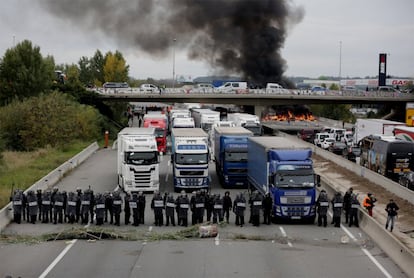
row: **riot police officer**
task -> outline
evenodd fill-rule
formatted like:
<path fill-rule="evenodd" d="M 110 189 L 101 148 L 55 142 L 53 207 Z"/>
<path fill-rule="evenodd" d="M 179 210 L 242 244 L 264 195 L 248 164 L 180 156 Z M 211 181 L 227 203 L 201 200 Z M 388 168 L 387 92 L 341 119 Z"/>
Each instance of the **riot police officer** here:
<path fill-rule="evenodd" d="M 174 198 L 172 194 L 168 194 L 167 192 L 167 196 L 165 199 L 165 206 L 166 222 L 166 226 L 169 226 L 171 220 L 171 225 L 174 226 L 175 226 L 175 208 L 176 206 Z"/>
<path fill-rule="evenodd" d="M 37 189 L 36 194 L 38 211 L 39 216 L 38 217 L 39 221 L 43 220 L 42 219 L 42 196 L 43 194 L 41 189 Z"/>
<path fill-rule="evenodd" d="M 72 224 L 76 222 L 77 213 L 78 201 L 78 195 L 73 192 L 69 192 L 68 195 L 66 210 L 66 214 L 68 215 L 68 221 L 71 225 Z"/>
<path fill-rule="evenodd" d="M 54 220 L 54 207 L 55 197 L 58 191 L 58 187 L 54 186 L 51 193 L 51 202 L 50 217 L 51 223 L 52 221 L 53 218 Z"/>
<path fill-rule="evenodd" d="M 139 191 L 138 196 L 138 204 L 139 222 L 140 224 L 144 224 L 145 209 L 146 205 L 146 200 L 145 196 L 142 191 Z"/>
<path fill-rule="evenodd" d="M 351 199 L 351 204 L 350 215 L 349 226 L 350 228 L 353 224 L 355 227 L 359 227 L 359 220 L 358 213 L 360 205 L 360 203 L 357 198 L 357 194 L 352 194 Z"/>
<path fill-rule="evenodd" d="M 195 203 L 195 212 L 196 216 L 195 219 L 195 223 L 198 224 L 203 223 L 204 214 L 205 206 L 205 198 L 200 191 L 198 191 L 196 192 Z"/>
<path fill-rule="evenodd" d="M 113 204 L 113 198 L 112 194 L 108 191 L 107 190 L 104 194 L 105 202 L 105 216 L 104 221 L 105 223 L 108 222 L 108 215 L 110 219 L 110 224 L 113 224 L 113 212 L 112 208 Z"/>
<path fill-rule="evenodd" d="M 115 225 L 120 226 L 120 216 L 122 209 L 122 199 L 119 192 L 117 191 L 115 191 L 113 195 L 113 204 L 112 208 L 115 220 Z"/>
<path fill-rule="evenodd" d="M 38 200 L 37 195 L 35 195 L 34 191 L 30 190 L 28 193 L 27 199 L 28 203 L 28 210 L 30 218 L 30 223 L 35 224 L 38 212 Z"/>
<path fill-rule="evenodd" d="M 133 226 L 139 226 L 139 219 L 138 202 L 138 194 L 133 192 L 132 197 L 129 201 L 129 206 L 131 210 L 132 208 Z"/>
<path fill-rule="evenodd" d="M 263 201 L 263 212 L 264 220 L 263 224 L 271 225 L 271 215 L 273 203 L 273 200 L 270 194 L 271 193 L 266 193 L 264 198 Z"/>
<path fill-rule="evenodd" d="M 63 219 L 64 203 L 64 197 L 62 193 L 57 191 L 53 196 L 53 223 L 55 224 L 59 223 L 63 223 Z"/>
<path fill-rule="evenodd" d="M 24 213 L 23 204 L 23 193 L 21 190 L 17 189 L 16 189 L 12 197 L 13 210 L 14 218 L 14 222 L 18 224 L 21 224 L 22 212 Z"/>
<path fill-rule="evenodd" d="M 95 200 L 95 207 L 96 221 L 96 225 L 103 225 L 104 221 L 105 211 L 105 197 L 100 193 L 98 193 Z"/>
<path fill-rule="evenodd" d="M 178 225 L 184 226 L 187 227 L 188 225 L 188 214 L 189 204 L 189 200 L 184 190 L 182 192 L 181 190 L 181 195 L 177 197 L 176 202 L 176 207 L 178 219 Z"/>
<path fill-rule="evenodd" d="M 127 192 L 125 192 L 124 201 L 124 215 L 125 225 L 128 225 L 130 222 L 131 210 L 130 203 L 131 197 L 129 193 Z"/>
<path fill-rule="evenodd" d="M 163 214 L 164 202 L 162 197 L 159 192 L 160 191 L 155 191 L 154 195 L 151 201 L 151 208 L 152 208 L 154 212 L 154 218 L 156 227 L 157 226 L 162 226 L 163 224 Z"/>
<path fill-rule="evenodd" d="M 49 216 L 51 209 L 51 193 L 48 189 L 45 193 L 46 194 L 42 194 L 42 204 L 41 208 L 42 214 L 42 223 L 48 223 L 49 221 Z"/>
<path fill-rule="evenodd" d="M 76 190 L 77 194 L 76 212 L 76 223 L 78 223 L 80 219 L 81 215 L 81 210 L 82 194 L 83 196 L 82 190 L 79 186 Z"/>
<path fill-rule="evenodd" d="M 260 213 L 262 209 L 262 197 L 259 192 L 255 192 L 251 201 L 251 218 L 253 226 L 260 226 Z"/>
<path fill-rule="evenodd" d="M 226 222 L 229 223 L 229 219 L 230 211 L 232 208 L 232 200 L 230 196 L 230 192 L 228 191 L 226 191 L 224 196 L 223 199 L 223 209 L 224 217 L 226 218 Z"/>
<path fill-rule="evenodd" d="M 220 194 L 216 194 L 214 197 L 213 214 L 213 223 L 217 223 L 217 221 L 222 222 L 223 220 L 223 200 L 220 196 Z"/>
<path fill-rule="evenodd" d="M 341 216 L 343 204 L 343 200 L 342 196 L 340 192 L 336 192 L 334 197 L 332 201 L 333 211 L 333 222 L 335 227 L 340 227 L 341 220 Z"/>
<path fill-rule="evenodd" d="M 205 194 L 205 205 L 207 221 L 210 222 L 211 220 L 212 215 L 214 206 L 214 200 L 213 196 L 211 196 L 207 191 Z"/>
<path fill-rule="evenodd" d="M 321 190 L 321 191 L 316 202 L 316 210 L 318 214 L 318 226 L 322 226 L 322 224 L 325 228 L 327 225 L 327 215 L 329 203 L 327 194 L 325 190 Z"/>
<path fill-rule="evenodd" d="M 233 211 L 235 212 L 236 216 L 235 226 L 236 225 L 240 225 L 240 227 L 243 227 L 244 223 L 244 215 L 246 207 L 246 201 L 242 193 L 241 193 L 235 198 L 233 206 Z"/>
<path fill-rule="evenodd" d="M 84 224 L 88 224 L 89 220 L 89 216 L 91 203 L 91 198 L 90 191 L 88 188 L 81 196 L 81 223 Z"/>
<path fill-rule="evenodd" d="M 90 221 L 91 225 L 93 223 L 94 215 L 95 201 L 95 197 L 94 192 L 93 190 L 89 188 L 89 192 L 88 190 L 90 201 L 89 211 L 90 217 Z"/>

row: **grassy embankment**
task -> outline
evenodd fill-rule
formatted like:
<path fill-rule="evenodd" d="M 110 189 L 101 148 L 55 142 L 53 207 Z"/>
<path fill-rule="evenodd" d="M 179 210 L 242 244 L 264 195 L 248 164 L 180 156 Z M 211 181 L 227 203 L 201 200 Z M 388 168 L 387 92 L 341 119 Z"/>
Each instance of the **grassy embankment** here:
<path fill-rule="evenodd" d="M 68 145 L 63 148 L 50 148 L 52 147 L 37 150 L 32 152 L 13 152 L 7 151 L 3 152 L 3 159 L 0 163 L 0 208 L 4 207 L 9 201 L 13 183 L 15 189 L 18 188 L 24 190 L 28 188 L 37 181 L 46 175 L 51 171 L 81 151 L 93 142 L 76 142 Z"/>

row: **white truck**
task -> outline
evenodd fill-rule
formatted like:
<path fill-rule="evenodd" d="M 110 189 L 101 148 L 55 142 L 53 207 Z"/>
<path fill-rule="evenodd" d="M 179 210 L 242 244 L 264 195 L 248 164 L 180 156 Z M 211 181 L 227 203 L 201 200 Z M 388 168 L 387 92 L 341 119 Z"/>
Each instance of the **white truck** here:
<path fill-rule="evenodd" d="M 212 109 L 206 109 L 201 108 L 197 109 L 192 109 L 191 114 L 194 120 L 195 126 L 197 128 L 202 128 L 204 131 L 209 132 L 212 128 L 213 124 L 220 121 L 220 112 L 211 110 Z"/>
<path fill-rule="evenodd" d="M 398 126 L 405 126 L 406 124 L 402 122 L 393 121 L 381 119 L 357 119 L 355 125 L 354 140 L 354 144 L 358 144 L 364 137 L 374 134 L 379 135 L 393 135 L 394 128 Z"/>
<path fill-rule="evenodd" d="M 174 118 L 172 122 L 172 128 L 193 128 L 195 127 L 195 123 L 193 118 L 189 117 L 181 117 L 183 118 L 177 117 L 179 118 Z"/>
<path fill-rule="evenodd" d="M 155 128 L 125 128 L 118 133 L 117 144 L 118 184 L 123 190 L 128 192 L 151 191 L 159 190 L 159 155 L 155 135 Z"/>
<path fill-rule="evenodd" d="M 171 161 L 172 161 L 173 170 L 174 190 L 177 192 L 183 190 L 187 190 L 208 189 L 210 181 L 208 167 L 209 169 L 209 159 L 208 136 L 202 128 L 173 128 L 171 133 L 172 147 Z"/>
<path fill-rule="evenodd" d="M 262 125 L 260 121 L 258 116 L 250 114 L 244 113 L 229 113 L 227 116 L 227 120 L 232 121 L 235 125 L 236 126 L 243 127 L 253 132 L 254 136 L 261 136 L 262 134 Z"/>

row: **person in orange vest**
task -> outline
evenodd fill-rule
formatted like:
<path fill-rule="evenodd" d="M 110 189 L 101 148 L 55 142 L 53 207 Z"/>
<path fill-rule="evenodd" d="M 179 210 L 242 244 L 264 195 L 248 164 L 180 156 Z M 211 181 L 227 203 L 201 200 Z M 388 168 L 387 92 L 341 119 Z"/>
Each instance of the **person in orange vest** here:
<path fill-rule="evenodd" d="M 364 207 L 367 209 L 369 216 L 373 216 L 372 210 L 373 211 L 374 204 L 377 200 L 376 199 L 372 194 L 373 193 L 367 193 L 363 201 L 363 207 Z"/>

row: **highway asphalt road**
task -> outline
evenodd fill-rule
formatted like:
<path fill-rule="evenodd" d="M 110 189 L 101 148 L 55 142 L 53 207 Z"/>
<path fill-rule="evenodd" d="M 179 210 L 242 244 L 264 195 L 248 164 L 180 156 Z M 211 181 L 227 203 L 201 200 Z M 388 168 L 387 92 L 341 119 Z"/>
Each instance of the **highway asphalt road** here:
<path fill-rule="evenodd" d="M 313 225 L 289 224 L 252 226 L 248 223 L 243 227 L 234 226 L 234 215 L 230 215 L 230 225 L 219 226 L 219 236 L 215 238 L 191 238 L 180 240 L 152 240 L 154 235 L 179 232 L 183 227 L 152 227 L 153 217 L 148 205 L 152 195 L 147 198 L 146 223 L 137 228 L 123 225 L 123 219 L 119 228 L 105 223 L 104 227 L 118 231 L 136 231 L 145 235 L 138 240 L 133 241 L 117 240 L 64 240 L 30 243 L 21 238 L 16 243 L 0 242 L 0 277 L 71 277 L 238 277 L 365 277 L 410 277 L 400 270 L 373 241 L 357 228 L 334 228 L 331 224 L 324 228 Z M 78 186 L 85 189 L 90 185 L 95 192 L 112 191 L 116 186 L 116 150 L 102 149 L 58 183 L 60 190 L 75 190 Z M 40 235 L 53 232 L 58 233 L 66 229 L 75 229 L 83 226 L 64 224 L 10 224 L 4 233 L 12 235 Z M 161 164 L 161 191 L 172 191 L 171 167 L 168 162 L 170 156 L 163 156 Z M 212 193 L 225 192 L 218 184 L 213 163 L 210 168 L 213 180 Z M 230 190 L 232 198 L 241 190 Z"/>

